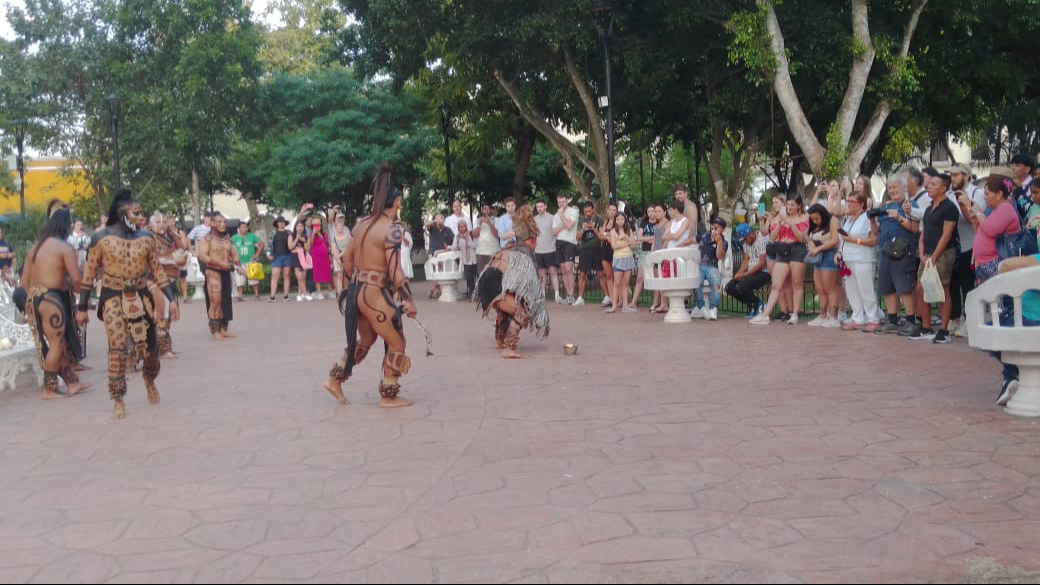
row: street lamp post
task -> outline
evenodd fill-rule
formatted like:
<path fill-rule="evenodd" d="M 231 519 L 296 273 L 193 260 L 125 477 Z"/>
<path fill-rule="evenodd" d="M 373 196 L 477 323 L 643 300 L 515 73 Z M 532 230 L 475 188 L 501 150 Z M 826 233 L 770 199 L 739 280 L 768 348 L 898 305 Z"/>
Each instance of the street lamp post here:
<path fill-rule="evenodd" d="M 608 157 L 608 196 L 611 203 L 617 204 L 614 126 L 613 96 L 611 46 L 610 41 L 613 25 L 612 7 L 609 0 L 592 0 L 592 10 L 598 21 L 598 28 L 604 53 L 605 67 L 606 96 L 600 97 L 600 107 L 604 106 L 604 100 L 607 111 L 606 134 Z"/>
<path fill-rule="evenodd" d="M 445 154 L 446 175 L 447 183 L 447 203 L 450 205 L 454 196 L 454 192 L 452 176 L 452 160 L 450 148 L 451 112 L 450 107 L 447 103 L 443 103 L 439 106 L 443 136 L 444 134 Z"/>
<path fill-rule="evenodd" d="M 119 153 L 119 138 L 120 108 L 121 106 L 119 97 L 114 92 L 106 97 L 107 106 L 109 110 L 111 126 L 113 135 L 113 161 L 114 165 L 113 176 L 113 189 L 118 190 L 121 186 L 120 162 Z"/>
<path fill-rule="evenodd" d="M 19 179 L 20 211 L 23 218 L 26 214 L 25 193 L 25 172 L 24 151 L 25 137 L 27 129 L 27 121 L 23 119 L 19 119 L 12 122 L 16 144 L 17 153 L 16 166 Z"/>

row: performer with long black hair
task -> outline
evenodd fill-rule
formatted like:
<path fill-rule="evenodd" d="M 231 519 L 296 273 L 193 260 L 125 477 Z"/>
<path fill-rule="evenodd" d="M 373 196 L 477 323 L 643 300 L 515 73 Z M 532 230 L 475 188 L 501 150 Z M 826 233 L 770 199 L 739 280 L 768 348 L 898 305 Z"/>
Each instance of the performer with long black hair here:
<path fill-rule="evenodd" d="M 383 375 L 379 385 L 380 407 L 391 408 L 411 405 L 412 401 L 399 397 L 400 377 L 410 369 L 411 361 L 405 353 L 406 344 L 403 332 L 402 313 L 413 318 L 417 313 L 409 282 L 404 274 L 400 260 L 404 231 L 397 219 L 404 199 L 402 192 L 393 185 L 390 166 L 383 165 L 373 183 L 373 209 L 371 215 L 359 221 L 354 230 L 354 236 L 341 256 L 344 275 L 348 276 L 350 284 L 339 297 L 339 307 L 345 318 L 347 345 L 343 357 L 334 365 L 323 387 L 343 404 L 348 404 L 341 385 L 352 373 L 352 369 L 366 357 L 377 337 L 383 340 L 386 350 L 383 362 Z"/>
<path fill-rule="evenodd" d="M 80 340 L 72 319 L 72 297 L 69 285 L 78 286 L 81 278 L 76 251 L 67 241 L 72 225 L 71 215 L 67 209 L 61 207 L 50 216 L 37 242 L 27 255 L 21 278 L 27 297 L 25 308 L 27 320 L 33 334 L 38 356 L 44 372 L 43 400 L 63 397 L 57 393 L 59 376 L 63 379 L 68 387 L 67 396 L 73 396 L 89 386 L 80 382 L 74 371 L 76 359 L 80 353 Z"/>
<path fill-rule="evenodd" d="M 88 300 L 98 274 L 102 285 L 97 314 L 104 324 L 109 344 L 108 361 L 110 397 L 115 401 L 113 418 L 125 418 L 126 371 L 128 363 L 136 363 L 138 356 L 144 356 L 143 378 L 150 403 L 157 404 L 160 398 L 155 382 L 160 370 L 159 352 L 156 341 L 155 303 L 147 288 L 146 276 L 150 273 L 169 302 L 170 321 L 178 321 L 180 313 L 173 287 L 159 261 L 155 240 L 149 232 L 138 229 L 146 220 L 140 204 L 131 198 L 129 190 L 121 188 L 117 192 L 110 207 L 105 228 L 94 233 L 88 252 L 88 258 L 81 285 L 76 320 L 81 326 L 88 322 Z"/>

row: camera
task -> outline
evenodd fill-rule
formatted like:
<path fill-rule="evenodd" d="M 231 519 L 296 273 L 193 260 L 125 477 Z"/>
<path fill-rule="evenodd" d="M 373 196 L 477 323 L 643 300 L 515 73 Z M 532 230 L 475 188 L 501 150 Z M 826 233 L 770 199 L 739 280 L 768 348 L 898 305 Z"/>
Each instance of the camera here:
<path fill-rule="evenodd" d="M 868 218 L 875 219 L 887 216 L 889 210 L 878 208 L 872 209 L 867 211 Z"/>

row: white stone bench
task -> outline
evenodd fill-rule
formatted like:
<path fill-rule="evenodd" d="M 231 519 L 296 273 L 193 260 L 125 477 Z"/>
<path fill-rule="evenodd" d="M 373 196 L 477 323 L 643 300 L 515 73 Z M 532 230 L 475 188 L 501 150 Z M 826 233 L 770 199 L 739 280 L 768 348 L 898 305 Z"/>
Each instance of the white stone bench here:
<path fill-rule="evenodd" d="M 440 302 L 454 302 L 458 301 L 457 292 L 457 281 L 464 279 L 464 271 L 463 260 L 461 252 L 445 252 L 429 258 L 424 265 L 426 279 L 437 283 L 441 288 Z"/>
<path fill-rule="evenodd" d="M 11 287 L 3 283 L 0 287 L 0 390 L 15 390 L 18 375 L 31 370 L 36 377 L 39 388 L 43 386 L 43 373 L 39 365 L 34 339 L 28 324 L 17 322 L 17 311 L 11 299 Z"/>
<path fill-rule="evenodd" d="M 199 261 L 194 255 L 189 260 L 186 268 L 187 272 L 186 281 L 189 284 L 194 286 L 194 293 L 190 300 L 199 301 L 205 301 L 204 291 L 205 275 L 201 269 Z"/>
<path fill-rule="evenodd" d="M 1018 390 L 1005 408 L 1009 414 L 1031 417 L 1040 417 L 1040 327 L 1027 327 L 1022 324 L 1022 294 L 1028 290 L 1040 290 L 1040 267 L 1030 267 L 995 276 L 967 295 L 966 308 L 970 346 L 984 350 L 1001 352 L 1001 361 L 1016 365 L 1021 369 Z M 1011 298 L 1014 305 L 1014 322 L 1005 326 L 1001 325 L 1000 316 L 1005 298 Z"/>
<path fill-rule="evenodd" d="M 691 295 L 692 290 L 702 283 L 700 269 L 700 254 L 698 248 L 677 248 L 668 250 L 660 250 L 649 253 L 643 260 L 644 274 L 644 287 L 648 290 L 659 291 L 668 299 L 669 309 L 663 320 L 668 323 L 686 323 L 692 321 L 684 306 L 684 300 Z M 665 278 L 663 268 L 667 262 L 669 275 Z"/>

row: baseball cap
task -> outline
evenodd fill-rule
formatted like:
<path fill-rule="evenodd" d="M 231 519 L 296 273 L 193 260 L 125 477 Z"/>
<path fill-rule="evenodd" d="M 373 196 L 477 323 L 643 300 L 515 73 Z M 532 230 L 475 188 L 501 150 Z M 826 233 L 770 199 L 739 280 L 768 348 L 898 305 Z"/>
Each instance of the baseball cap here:
<path fill-rule="evenodd" d="M 970 176 L 971 172 L 970 168 L 964 164 L 956 164 L 949 167 L 946 172 L 949 174 L 959 173 L 964 174 Z"/>
<path fill-rule="evenodd" d="M 712 219 L 710 223 L 714 225 L 718 225 L 724 229 L 726 228 L 728 224 L 727 223 L 724 219 L 717 217 L 713 219 Z"/>
<path fill-rule="evenodd" d="M 749 225 L 745 223 L 741 223 L 735 227 L 735 236 L 739 239 L 743 239 L 748 236 L 751 230 Z"/>

